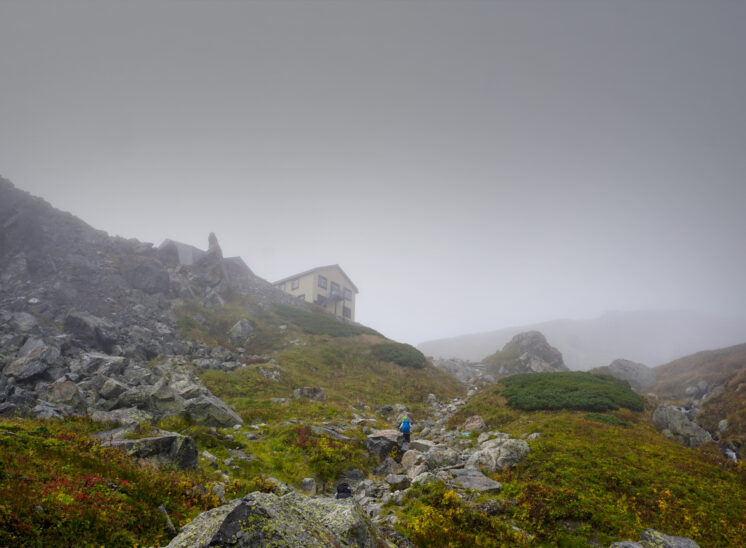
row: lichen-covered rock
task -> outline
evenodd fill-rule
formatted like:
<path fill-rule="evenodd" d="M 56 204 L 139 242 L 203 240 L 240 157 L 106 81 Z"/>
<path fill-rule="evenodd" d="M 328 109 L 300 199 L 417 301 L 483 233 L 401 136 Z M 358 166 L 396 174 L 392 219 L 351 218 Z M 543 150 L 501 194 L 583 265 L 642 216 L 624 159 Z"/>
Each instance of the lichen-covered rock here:
<path fill-rule="evenodd" d="M 481 431 L 486 429 L 486 425 L 484 421 L 480 415 L 476 415 L 470 417 L 465 420 L 463 424 L 461 429 L 466 432 L 477 431 Z"/>
<path fill-rule="evenodd" d="M 411 482 L 410 478 L 406 475 L 400 474 L 390 474 L 385 477 L 385 482 L 390 485 L 392 489 L 398 490 L 402 490 L 408 488 Z"/>
<path fill-rule="evenodd" d="M 3 371 L 4 375 L 15 378 L 20 381 L 26 381 L 45 373 L 49 367 L 57 361 L 60 357 L 60 352 L 58 348 L 48 345 L 39 339 L 29 338 L 22 347 L 18 351 L 17 359 L 6 365 Z"/>
<path fill-rule="evenodd" d="M 162 435 L 137 439 L 113 439 L 103 442 L 102 445 L 117 448 L 125 451 L 127 455 L 136 458 L 151 459 L 183 469 L 192 469 L 198 466 L 198 454 L 196 444 L 191 437 L 169 432 Z"/>
<path fill-rule="evenodd" d="M 201 514 L 191 522 L 183 527 L 181 533 L 171 541 L 167 548 L 238 547 L 291 547 L 346 546 L 383 548 L 387 545 L 381 533 L 372 523 L 363 510 L 353 498 L 339 499 L 313 499 L 293 492 L 281 497 L 271 493 L 254 492 L 241 499 L 235 499 L 227 504 Z"/>
<path fill-rule="evenodd" d="M 255 329 L 253 324 L 248 318 L 242 318 L 232 326 L 228 333 L 229 338 L 236 343 L 243 343 L 254 333 Z"/>
<path fill-rule="evenodd" d="M 368 435 L 365 443 L 368 450 L 371 454 L 377 456 L 381 459 L 385 459 L 388 456 L 394 456 L 399 455 L 402 451 L 404 440 L 403 434 L 394 429 L 388 429 L 384 430 L 377 430 Z"/>
<path fill-rule="evenodd" d="M 439 467 L 455 465 L 461 460 L 458 452 L 451 448 L 434 448 L 427 452 L 424 456 L 428 466 L 431 470 Z"/>
<path fill-rule="evenodd" d="M 293 390 L 293 397 L 297 399 L 309 399 L 317 401 L 326 401 L 327 397 L 324 389 L 319 387 L 311 387 L 305 386 Z"/>
<path fill-rule="evenodd" d="M 237 424 L 243 424 L 243 420 L 221 400 L 211 394 L 209 395 L 202 395 L 192 399 L 186 400 L 184 404 L 184 412 L 188 414 L 195 422 L 209 426 L 215 426 L 224 427 L 233 426 Z"/>
<path fill-rule="evenodd" d="M 609 548 L 699 548 L 699 545 L 693 540 L 687 537 L 669 536 L 653 529 L 646 529 L 641 535 L 639 542 L 624 541 L 613 543 Z"/>
<path fill-rule="evenodd" d="M 674 439 L 690 447 L 696 447 L 712 439 L 711 435 L 696 423 L 689 418 L 684 411 L 677 407 L 666 405 L 662 405 L 657 408 L 653 414 L 652 418 L 655 425 L 661 428 L 669 431 Z"/>
<path fill-rule="evenodd" d="M 511 467 L 529 454 L 530 450 L 528 443 L 524 440 L 512 439 L 513 438 L 502 441 L 496 440 L 490 440 L 482 444 L 484 448 L 472 454 L 466 462 L 466 466 L 471 468 L 482 467 L 489 473 L 493 473 Z"/>
<path fill-rule="evenodd" d="M 467 489 L 472 489 L 484 492 L 494 493 L 500 491 L 502 487 L 500 483 L 489 478 L 477 469 L 473 468 L 465 468 L 451 471 L 454 477 L 454 482 L 461 487 Z"/>

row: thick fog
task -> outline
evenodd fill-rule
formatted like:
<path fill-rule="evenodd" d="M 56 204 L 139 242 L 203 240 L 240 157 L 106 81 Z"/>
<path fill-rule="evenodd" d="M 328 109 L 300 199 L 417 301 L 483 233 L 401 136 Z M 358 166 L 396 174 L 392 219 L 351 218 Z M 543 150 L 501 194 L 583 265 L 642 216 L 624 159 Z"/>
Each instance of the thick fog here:
<path fill-rule="evenodd" d="M 743 316 L 746 305 L 746 3 L 709 1 L 337 2 L 130 1 L 126 2 L 24 1 L 0 1 L 0 173 L 20 187 L 114 235 L 158 243 L 168 238 L 206 248 L 208 232 L 215 231 L 226 256 L 240 255 L 257 274 L 271 281 L 317 266 L 339 263 L 358 287 L 357 320 L 412 345 L 424 340 L 559 318 L 589 318 L 610 310 L 687 309 L 723 316 Z"/>

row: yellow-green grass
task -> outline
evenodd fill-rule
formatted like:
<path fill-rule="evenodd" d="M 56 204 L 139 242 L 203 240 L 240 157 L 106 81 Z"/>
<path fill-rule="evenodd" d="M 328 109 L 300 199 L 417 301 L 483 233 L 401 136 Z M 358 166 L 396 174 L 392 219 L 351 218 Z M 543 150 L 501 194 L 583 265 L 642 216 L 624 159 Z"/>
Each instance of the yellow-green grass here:
<path fill-rule="evenodd" d="M 329 420 L 339 415 L 350 416 L 349 406 L 357 406 L 361 403 L 370 407 L 398 403 L 408 404 L 415 414 L 424 412 L 427 395 L 433 393 L 443 400 L 463 394 L 463 386 L 453 377 L 429 364 L 419 370 L 378 360 L 370 351 L 371 342 L 379 339 L 367 336 L 348 338 L 315 338 L 303 346 L 293 346 L 274 355 L 280 366 L 280 376 L 278 380 L 267 379 L 258 369 L 272 370 L 273 366 L 251 365 L 233 372 L 205 371 L 199 375 L 208 388 L 234 408 L 246 420 L 276 421 L 292 418 Z M 328 396 L 324 403 L 292 399 L 293 389 L 304 386 L 322 387 Z M 290 405 L 272 404 L 272 398 L 290 398 Z"/>
<path fill-rule="evenodd" d="M 585 546 L 592 541 L 605 545 L 620 539 L 637 539 L 644 528 L 653 528 L 668 534 L 691 537 L 703 546 L 738 546 L 746 536 L 746 468 L 723 461 L 713 443 L 701 449 L 692 449 L 664 438 L 650 422 L 651 409 L 641 413 L 622 410 L 600 413 L 580 411 L 524 411 L 507 408 L 498 388 L 492 387 L 477 394 L 451 421 L 452 427 L 459 424 L 469 415 L 480 414 L 491 429 L 499 429 L 517 438 L 537 431 L 541 436 L 530 443 L 531 453 L 511 470 L 495 474 L 493 478 L 503 483 L 503 491 L 496 498 L 504 502 L 504 518 L 512 520 L 522 529 L 534 535 L 534 543 L 541 545 Z"/>
<path fill-rule="evenodd" d="M 199 513 L 218 504 L 216 497 L 202 494 L 194 487 L 205 482 L 202 473 L 161 468 L 134 461 L 117 449 L 103 447 L 88 434 L 108 428 L 110 424 L 96 422 L 83 418 L 61 420 L 0 419 L 0 546 L 105 546 L 109 547 L 166 544 L 169 538 L 165 519 L 158 510 L 159 505 L 164 506 L 177 526 L 191 519 Z"/>

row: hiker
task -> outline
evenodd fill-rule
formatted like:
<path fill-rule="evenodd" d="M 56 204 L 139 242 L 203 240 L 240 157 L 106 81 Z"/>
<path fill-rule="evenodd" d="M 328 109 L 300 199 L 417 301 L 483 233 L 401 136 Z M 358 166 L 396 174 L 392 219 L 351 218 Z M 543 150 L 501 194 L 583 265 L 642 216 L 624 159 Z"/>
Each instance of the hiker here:
<path fill-rule="evenodd" d="M 398 430 L 403 433 L 405 441 L 409 445 L 410 441 L 411 421 L 406 414 L 399 419 Z"/>
<path fill-rule="evenodd" d="M 345 482 L 341 482 L 343 483 L 338 484 L 335 499 L 341 499 L 348 498 L 352 497 L 352 493 L 349 484 Z"/>

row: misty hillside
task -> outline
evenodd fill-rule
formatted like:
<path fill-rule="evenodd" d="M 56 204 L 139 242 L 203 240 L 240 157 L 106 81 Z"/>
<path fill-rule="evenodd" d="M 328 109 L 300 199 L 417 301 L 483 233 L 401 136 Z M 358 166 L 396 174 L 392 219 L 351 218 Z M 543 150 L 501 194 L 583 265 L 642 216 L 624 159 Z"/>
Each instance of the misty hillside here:
<path fill-rule="evenodd" d="M 511 327 L 498 330 L 424 342 L 417 347 L 428 356 L 479 361 L 499 350 L 516 334 L 526 331 L 540 331 L 552 345 L 561 351 L 566 365 L 572 370 L 586 370 L 609 363 L 615 359 L 622 358 L 654 366 L 666 363 L 674 359 L 703 350 L 725 347 L 746 341 L 746 321 L 740 322 L 720 320 L 693 312 L 679 311 L 634 311 L 608 313 L 598 318 L 587 320 L 556 320 L 531 325 Z"/>

